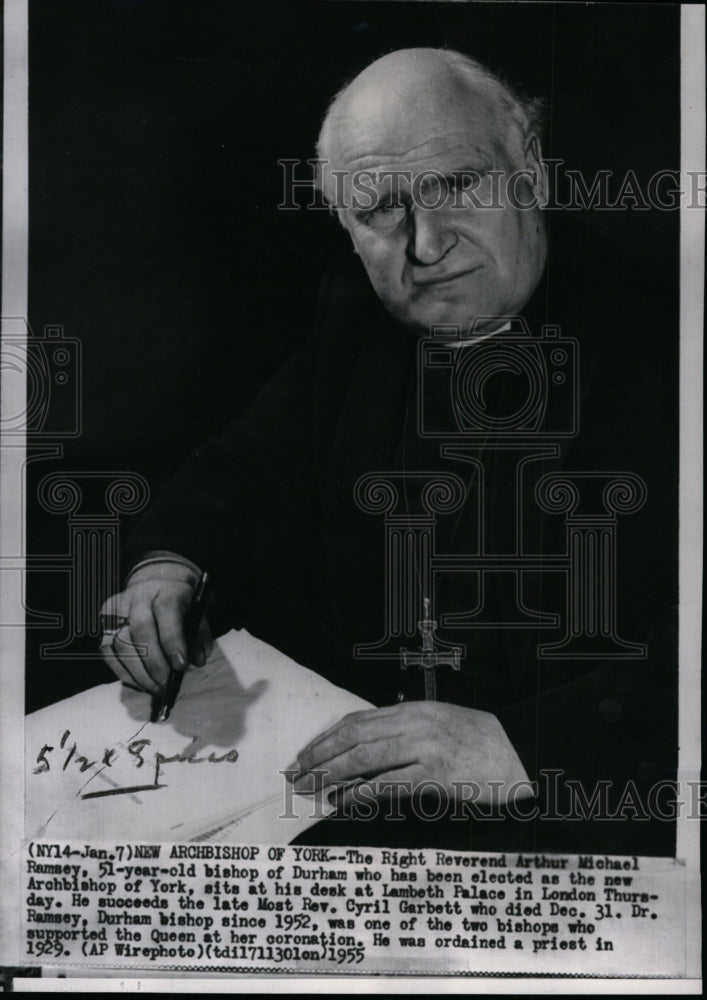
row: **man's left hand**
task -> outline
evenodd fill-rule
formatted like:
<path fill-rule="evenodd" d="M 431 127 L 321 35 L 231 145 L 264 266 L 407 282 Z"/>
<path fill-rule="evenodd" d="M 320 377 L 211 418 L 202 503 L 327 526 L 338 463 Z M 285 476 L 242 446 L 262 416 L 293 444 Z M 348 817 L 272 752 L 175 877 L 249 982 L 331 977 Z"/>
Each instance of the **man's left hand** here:
<path fill-rule="evenodd" d="M 323 784 L 370 779 L 376 798 L 389 797 L 395 782 L 405 782 L 413 792 L 423 782 L 432 780 L 442 785 L 451 796 L 457 796 L 461 785 L 479 787 L 477 802 L 501 805 L 516 797 L 528 797 L 532 792 L 527 773 L 496 716 L 490 713 L 441 702 L 421 701 L 351 713 L 308 744 L 298 755 L 299 772 L 294 787 L 297 792 L 312 791 L 312 772 L 324 772 Z M 348 792 L 340 801 L 344 806 L 351 797 Z"/>

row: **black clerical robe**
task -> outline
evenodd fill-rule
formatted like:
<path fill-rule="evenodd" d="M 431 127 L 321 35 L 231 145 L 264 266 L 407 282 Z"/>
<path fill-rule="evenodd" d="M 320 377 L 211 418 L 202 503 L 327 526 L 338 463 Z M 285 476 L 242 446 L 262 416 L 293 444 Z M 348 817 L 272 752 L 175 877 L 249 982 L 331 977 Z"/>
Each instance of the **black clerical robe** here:
<path fill-rule="evenodd" d="M 602 497 L 585 497 L 607 473 L 632 473 L 647 489 L 643 507 L 616 519 L 615 588 L 617 630 L 623 640 L 647 648 L 638 658 L 546 658 L 538 647 L 561 640 L 570 615 L 567 576 L 563 567 L 516 572 L 443 569 L 432 575 L 432 602 L 440 640 L 465 647 L 461 671 L 439 671 L 439 699 L 496 713 L 532 780 L 539 780 L 538 817 L 531 823 L 502 816 L 469 824 L 436 823 L 318 824 L 314 840 L 468 847 L 671 853 L 673 827 L 640 816 L 652 786 L 673 776 L 676 754 L 677 455 L 675 329 L 643 300 L 637 301 L 622 270 L 603 269 L 596 288 L 562 270 L 546 276 L 523 314 L 532 338 L 542 340 L 542 323 L 556 324 L 579 345 L 573 416 L 560 396 L 547 400 L 534 451 L 514 489 L 512 473 L 525 453 L 503 447 L 503 434 L 476 435 L 476 461 L 440 450 L 465 443 L 463 436 L 445 439 L 445 361 L 432 381 L 420 375 L 417 338 L 388 317 L 354 256 L 332 267 L 322 289 L 314 334 L 257 397 L 247 414 L 197 450 L 171 480 L 135 530 L 125 555 L 126 567 L 150 549 L 177 551 L 212 573 L 216 593 L 215 630 L 241 625 L 335 682 L 380 705 L 423 696 L 421 671 L 402 671 L 397 658 L 354 655 L 354 647 L 369 647 L 384 636 L 387 598 L 385 516 L 356 501 L 357 484 L 373 473 L 405 480 L 397 513 L 410 518 L 419 512 L 421 482 L 440 473 L 458 476 L 468 496 L 460 508 L 436 516 L 435 550 L 441 554 L 528 552 L 551 560 L 567 546 L 564 515 L 541 512 L 535 488 L 543 476 L 584 473 L 583 497 L 595 513 Z M 560 819 L 573 805 L 572 781 L 588 802 L 601 782 L 612 782 L 607 802 L 622 818 Z M 519 412 L 517 370 L 484 382 L 484 404 L 508 415 Z M 420 420 L 443 430 L 435 439 L 419 435 Z M 484 506 L 483 542 L 479 535 L 479 507 Z M 468 616 L 460 625 L 448 624 L 454 613 Z M 576 417 L 576 434 L 560 433 Z M 631 818 L 634 794 L 644 797 Z"/>

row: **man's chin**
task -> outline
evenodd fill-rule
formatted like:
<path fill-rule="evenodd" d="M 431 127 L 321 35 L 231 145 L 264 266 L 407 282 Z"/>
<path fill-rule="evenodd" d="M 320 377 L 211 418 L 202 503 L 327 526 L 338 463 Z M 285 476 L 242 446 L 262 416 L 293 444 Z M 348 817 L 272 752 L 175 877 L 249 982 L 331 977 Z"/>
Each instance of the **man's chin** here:
<path fill-rule="evenodd" d="M 432 306 L 423 310 L 398 310 L 389 309 L 392 315 L 413 334 L 417 336 L 428 336 L 432 334 L 433 328 L 442 326 L 453 328 L 448 332 L 453 333 L 455 329 L 459 331 L 460 335 L 467 333 L 476 315 L 486 315 L 475 308 L 457 309 L 441 308 Z"/>

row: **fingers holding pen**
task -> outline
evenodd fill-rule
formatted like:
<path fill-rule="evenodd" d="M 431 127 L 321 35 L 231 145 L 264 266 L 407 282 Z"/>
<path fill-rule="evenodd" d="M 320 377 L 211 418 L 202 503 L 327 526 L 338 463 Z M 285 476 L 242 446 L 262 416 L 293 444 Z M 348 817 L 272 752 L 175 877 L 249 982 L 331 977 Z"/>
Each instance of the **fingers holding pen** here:
<path fill-rule="evenodd" d="M 113 596 L 107 600 L 101 609 L 100 615 L 103 626 L 103 632 L 100 649 L 104 660 L 121 682 L 137 688 L 152 691 L 159 690 L 158 682 L 144 666 L 141 654 L 146 652 L 146 647 L 138 647 L 133 640 L 130 627 L 131 602 L 128 594 L 122 593 Z"/>
<path fill-rule="evenodd" d="M 131 609 L 129 629 L 123 630 L 116 638 L 114 646 L 117 655 L 131 672 L 137 673 L 142 682 L 140 686 L 154 693 L 159 693 L 165 684 L 169 675 L 171 663 L 165 655 L 161 646 L 157 624 L 150 606 L 142 605 Z"/>
<path fill-rule="evenodd" d="M 105 626 L 101 649 L 104 659 L 121 681 L 154 694 L 161 694 L 171 671 L 185 671 L 190 663 L 183 623 L 186 612 L 190 605 L 194 588 L 185 582 L 160 579 L 146 579 L 134 583 L 123 592 L 110 598 L 101 610 L 104 620 L 111 619 L 109 628 Z"/>
<path fill-rule="evenodd" d="M 182 589 L 166 588 L 158 592 L 153 599 L 150 611 L 155 624 L 159 638 L 159 644 L 164 658 L 172 669 L 176 671 L 187 670 L 190 660 L 183 624 L 184 615 L 192 593 L 188 587 Z"/>

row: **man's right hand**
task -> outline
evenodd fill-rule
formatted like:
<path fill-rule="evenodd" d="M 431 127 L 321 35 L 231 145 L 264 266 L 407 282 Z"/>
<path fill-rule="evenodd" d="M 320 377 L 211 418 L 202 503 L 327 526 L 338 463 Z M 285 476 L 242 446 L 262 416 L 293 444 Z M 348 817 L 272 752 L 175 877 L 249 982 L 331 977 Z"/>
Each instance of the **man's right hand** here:
<path fill-rule="evenodd" d="M 128 620 L 109 644 L 105 639 L 100 649 L 105 660 L 119 679 L 125 683 L 156 694 L 161 693 L 168 677 L 170 666 L 176 670 L 186 670 L 190 665 L 203 666 L 212 648 L 212 640 L 207 620 L 203 618 L 195 639 L 188 649 L 183 629 L 183 620 L 198 581 L 197 574 L 186 564 L 166 561 L 152 562 L 130 575 L 125 590 L 109 598 L 101 609 L 101 614 L 119 616 Z"/>

